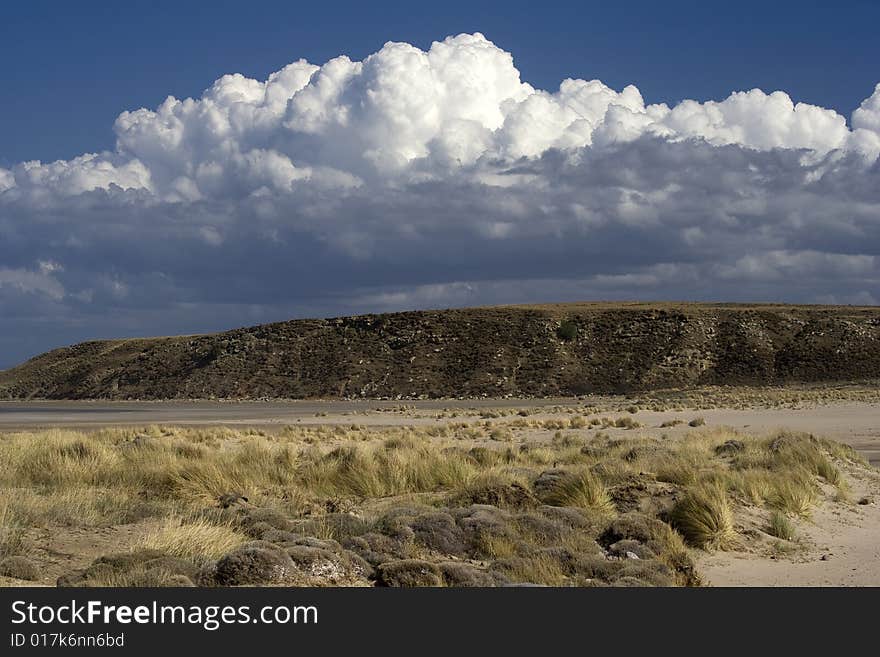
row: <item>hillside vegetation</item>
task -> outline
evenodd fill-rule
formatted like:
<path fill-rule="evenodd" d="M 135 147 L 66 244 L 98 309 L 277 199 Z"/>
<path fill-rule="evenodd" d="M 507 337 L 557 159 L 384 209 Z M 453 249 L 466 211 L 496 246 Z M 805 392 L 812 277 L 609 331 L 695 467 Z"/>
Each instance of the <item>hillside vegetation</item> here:
<path fill-rule="evenodd" d="M 880 308 L 866 307 L 605 303 L 439 310 L 283 322 L 207 335 L 88 342 L 48 352 L 0 374 L 0 399 L 337 398 L 497 397 L 502 396 L 534 397 L 594 393 L 614 393 L 719 384 L 764 385 L 880 379 Z"/>

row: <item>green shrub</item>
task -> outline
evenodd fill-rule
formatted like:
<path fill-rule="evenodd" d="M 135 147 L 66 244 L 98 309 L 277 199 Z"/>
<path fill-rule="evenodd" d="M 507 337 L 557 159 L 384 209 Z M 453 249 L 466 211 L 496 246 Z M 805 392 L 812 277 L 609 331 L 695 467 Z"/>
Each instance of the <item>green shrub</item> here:
<path fill-rule="evenodd" d="M 566 320 L 560 324 L 556 332 L 558 338 L 564 341 L 572 341 L 577 338 L 578 330 L 577 326 L 572 320 Z"/>
<path fill-rule="evenodd" d="M 771 535 L 784 540 L 791 541 L 795 535 L 795 529 L 793 524 L 786 515 L 777 510 L 772 512 L 767 529 L 767 533 Z"/>

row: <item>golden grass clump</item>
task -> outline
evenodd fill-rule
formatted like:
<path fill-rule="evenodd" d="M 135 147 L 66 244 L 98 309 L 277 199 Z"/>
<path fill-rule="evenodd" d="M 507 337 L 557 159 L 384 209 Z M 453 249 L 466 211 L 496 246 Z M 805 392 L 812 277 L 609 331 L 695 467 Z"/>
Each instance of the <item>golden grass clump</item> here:
<path fill-rule="evenodd" d="M 733 525 L 733 514 L 726 491 L 718 482 L 699 484 L 688 489 L 672 510 L 670 518 L 673 525 L 690 545 L 705 549 L 725 549 L 732 544 L 736 536 Z"/>
<path fill-rule="evenodd" d="M 172 556 L 180 557 L 199 563 L 216 559 L 229 552 L 247 540 L 247 536 L 238 532 L 229 524 L 215 524 L 204 518 L 186 518 L 175 515 L 165 519 L 161 526 L 151 531 L 142 538 L 136 547 L 157 550 Z"/>
<path fill-rule="evenodd" d="M 606 487 L 600 478 L 588 470 L 567 473 L 541 498 L 545 503 L 555 506 L 570 506 L 599 512 L 610 515 L 615 512 L 615 507 Z"/>
<path fill-rule="evenodd" d="M 817 500 L 817 492 L 816 485 L 806 472 L 799 473 L 795 472 L 782 477 L 776 481 L 772 495 L 768 501 L 773 508 L 797 516 L 808 517 Z"/>
<path fill-rule="evenodd" d="M 385 447 L 346 445 L 325 454 L 319 452 L 313 453 L 298 471 L 301 482 L 313 492 L 332 495 L 353 495 L 365 498 L 378 498 L 409 493 L 436 491 L 463 487 L 478 470 L 477 464 L 465 454 L 455 451 L 445 453 L 430 441 L 421 441 L 412 446 L 389 449 Z"/>
<path fill-rule="evenodd" d="M 774 491 L 774 483 L 771 473 L 760 470 L 745 470 L 727 472 L 725 479 L 728 489 L 745 502 L 757 506 L 762 506 L 770 499 Z"/>
<path fill-rule="evenodd" d="M 789 541 L 793 540 L 795 536 L 795 529 L 793 524 L 787 516 L 776 509 L 771 513 L 766 531 L 771 535 L 778 538 Z"/>

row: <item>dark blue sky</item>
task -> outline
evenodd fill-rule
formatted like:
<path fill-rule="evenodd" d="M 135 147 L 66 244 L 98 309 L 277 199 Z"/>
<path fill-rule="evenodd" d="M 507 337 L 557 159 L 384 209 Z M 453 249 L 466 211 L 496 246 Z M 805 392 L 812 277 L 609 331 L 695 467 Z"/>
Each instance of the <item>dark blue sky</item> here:
<path fill-rule="evenodd" d="M 357 59 L 377 50 L 386 40 L 402 40 L 423 47 L 452 33 L 480 31 L 513 54 L 525 81 L 553 90 L 564 77 L 597 78 L 616 88 L 634 82 L 649 102 L 721 98 L 733 90 L 760 87 L 768 91 L 783 88 L 796 99 L 836 109 L 848 117 L 878 80 L 880 3 L 870 0 L 831 3 L 751 1 L 716 3 L 689 0 L 609 2 L 441 2 L 432 6 L 414 2 L 346 3 L 144 1 L 122 3 L 83 0 L 73 3 L 32 1 L 5 4 L 0 19 L 0 59 L 3 63 L 3 83 L 0 87 L 0 166 L 28 159 L 50 160 L 113 147 L 112 121 L 122 109 L 156 106 L 168 93 L 181 97 L 197 95 L 222 73 L 237 72 L 259 78 L 302 56 L 317 64 L 343 52 Z"/>

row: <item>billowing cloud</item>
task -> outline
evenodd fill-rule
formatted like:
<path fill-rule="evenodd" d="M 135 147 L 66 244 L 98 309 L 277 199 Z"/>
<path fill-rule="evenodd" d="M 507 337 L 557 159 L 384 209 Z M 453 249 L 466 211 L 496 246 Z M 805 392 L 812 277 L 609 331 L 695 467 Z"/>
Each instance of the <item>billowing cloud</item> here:
<path fill-rule="evenodd" d="M 880 84 L 848 120 L 833 110 L 794 101 L 784 92 L 742 91 L 720 101 L 649 104 L 633 85 L 617 91 L 597 80 L 567 79 L 554 92 L 537 89 L 522 80 L 510 54 L 478 34 L 449 37 L 426 50 L 393 42 L 360 62 L 341 56 L 319 66 L 299 60 L 261 81 L 226 74 L 196 99 L 168 98 L 155 109 L 122 112 L 115 122 L 116 149 L 51 163 L 25 162 L 0 171 L 0 321 L 10 336 L 61 316 L 56 342 L 87 336 L 202 330 L 298 315 L 483 303 L 628 297 L 874 303 L 880 294 Z M 3 366 L 25 354 L 8 347 Z"/>

